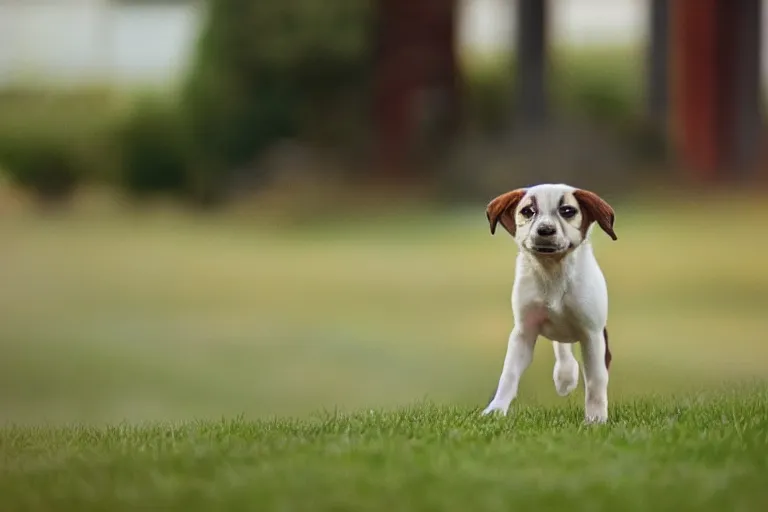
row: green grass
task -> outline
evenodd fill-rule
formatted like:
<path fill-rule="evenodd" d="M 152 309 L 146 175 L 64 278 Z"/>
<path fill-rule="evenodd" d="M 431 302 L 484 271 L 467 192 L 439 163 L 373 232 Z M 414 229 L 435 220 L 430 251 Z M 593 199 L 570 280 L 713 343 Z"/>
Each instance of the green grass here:
<path fill-rule="evenodd" d="M 476 409 L 419 405 L 388 412 L 366 411 L 351 415 L 324 414 L 303 420 L 283 419 L 249 422 L 241 419 L 141 425 L 119 425 L 100 429 L 81 427 L 4 430 L 0 442 L 4 458 L 0 480 L 0 502 L 5 510 L 134 510 L 142 507 L 169 510 L 420 510 L 635 510 L 758 511 L 768 506 L 768 388 L 735 389 L 727 393 L 679 398 L 650 397 L 613 406 L 611 425 L 586 427 L 579 404 L 545 408 L 519 407 L 507 418 L 480 418 Z"/>
<path fill-rule="evenodd" d="M 340 223 L 291 225 L 275 216 L 252 222 L 168 214 L 36 216 L 6 214 L 0 221 L 0 280 L 0 421 L 31 422 L 175 420 L 243 414 L 252 419 L 272 414 L 302 415 L 323 408 L 392 407 L 422 399 L 471 407 L 485 401 L 495 386 L 512 320 L 509 302 L 516 250 L 509 236 L 490 236 L 481 204 L 476 211 L 351 217 Z M 768 250 L 768 240 L 758 237 L 767 220 L 760 200 L 739 202 L 724 195 L 719 199 L 617 205 L 617 243 L 596 230 L 593 243 L 609 284 L 611 299 L 609 326 L 614 356 L 612 392 L 628 399 L 652 392 L 718 387 L 722 382 L 768 376 L 768 316 L 768 276 L 761 256 Z M 559 403 L 551 381 L 552 350 L 543 339 L 520 391 L 524 403 Z M 735 250 L 749 240 L 750 251 Z"/>
<path fill-rule="evenodd" d="M 0 221 L 0 424 L 0 510 L 117 510 L 152 504 L 164 509 L 343 510 L 501 510 L 567 506 L 587 510 L 618 509 L 762 510 L 768 502 L 767 449 L 768 279 L 763 256 L 768 250 L 763 199 L 723 194 L 617 203 L 617 243 L 595 230 L 594 246 L 609 283 L 611 347 L 610 425 L 590 429 L 582 425 L 583 386 L 566 399 L 557 397 L 551 379 L 552 349 L 542 338 L 510 416 L 501 420 L 476 416 L 494 391 L 512 321 L 509 303 L 515 248 L 508 236 L 490 237 L 482 205 L 468 212 L 369 213 L 336 221 L 290 223 L 277 213 L 254 221 L 230 216 L 197 217 L 171 212 L 113 212 L 36 215 L 6 211 Z"/>

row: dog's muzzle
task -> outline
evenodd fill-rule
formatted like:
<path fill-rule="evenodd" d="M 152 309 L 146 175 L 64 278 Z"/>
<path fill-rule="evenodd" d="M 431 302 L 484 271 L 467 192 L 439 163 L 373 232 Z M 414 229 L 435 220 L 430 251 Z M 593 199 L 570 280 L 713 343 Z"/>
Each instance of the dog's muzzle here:
<path fill-rule="evenodd" d="M 561 245 L 556 243 L 550 239 L 544 239 L 537 237 L 532 239 L 529 248 L 534 252 L 541 254 L 553 254 L 562 252 L 568 249 L 568 245 Z"/>

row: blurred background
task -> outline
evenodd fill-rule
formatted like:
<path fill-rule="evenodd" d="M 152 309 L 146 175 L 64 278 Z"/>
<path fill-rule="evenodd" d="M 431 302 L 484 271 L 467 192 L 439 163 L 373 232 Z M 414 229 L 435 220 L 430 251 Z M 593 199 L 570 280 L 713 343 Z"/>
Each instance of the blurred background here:
<path fill-rule="evenodd" d="M 652 393 L 677 393 L 768 377 L 768 295 L 765 131 L 762 111 L 768 69 L 762 0 L 0 0 L 0 422 L 136 421 L 244 414 L 249 418 L 410 404 L 423 400 L 483 407 L 495 389 L 513 320 L 509 304 L 516 248 L 508 235 L 490 236 L 484 210 L 488 200 L 507 190 L 544 181 L 564 182 L 600 193 L 617 210 L 617 243 L 595 230 L 593 240 L 611 292 L 612 400 Z M 560 403 L 551 381 L 552 348 L 540 338 L 534 363 L 521 384 L 520 400 L 526 403 Z M 582 389 L 566 400 L 582 402 Z"/>

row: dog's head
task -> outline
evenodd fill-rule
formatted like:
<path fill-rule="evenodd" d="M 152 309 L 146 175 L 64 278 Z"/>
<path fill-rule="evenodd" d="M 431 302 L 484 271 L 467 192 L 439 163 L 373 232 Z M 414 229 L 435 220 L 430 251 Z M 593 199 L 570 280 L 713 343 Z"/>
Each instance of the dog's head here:
<path fill-rule="evenodd" d="M 527 188 L 514 190 L 494 198 L 488 205 L 486 211 L 492 235 L 499 223 L 512 235 L 520 248 L 541 257 L 547 257 L 563 255 L 576 248 L 588 238 L 592 226 L 595 222 L 614 240 L 618 239 L 613 229 L 615 217 L 613 208 L 596 194 L 592 192 L 562 184 L 544 184 Z"/>

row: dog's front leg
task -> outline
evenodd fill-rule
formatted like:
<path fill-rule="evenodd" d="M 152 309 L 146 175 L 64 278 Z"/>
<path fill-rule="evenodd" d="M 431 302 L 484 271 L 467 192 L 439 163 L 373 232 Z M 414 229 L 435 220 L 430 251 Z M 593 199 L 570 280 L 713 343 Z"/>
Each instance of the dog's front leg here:
<path fill-rule="evenodd" d="M 605 423 L 608 418 L 608 396 L 607 398 L 609 376 L 608 365 L 606 355 L 607 346 L 603 330 L 589 334 L 581 344 L 584 368 L 585 391 L 585 418 L 587 423 Z"/>
<path fill-rule="evenodd" d="M 510 334 L 507 351 L 501 375 L 495 396 L 482 414 L 486 415 L 495 412 L 499 412 L 505 415 L 511 403 L 517 394 L 520 378 L 532 361 L 535 342 L 538 334 L 525 332 L 516 326 Z"/>

